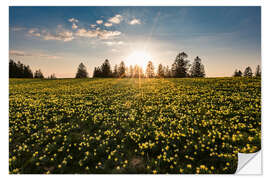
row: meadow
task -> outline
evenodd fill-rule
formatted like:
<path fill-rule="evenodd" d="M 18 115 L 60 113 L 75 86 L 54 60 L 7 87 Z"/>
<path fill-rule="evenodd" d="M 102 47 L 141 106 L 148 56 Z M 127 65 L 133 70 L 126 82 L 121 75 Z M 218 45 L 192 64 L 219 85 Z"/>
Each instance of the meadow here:
<path fill-rule="evenodd" d="M 67 173 L 94 174 L 107 173 L 180 174 L 198 173 L 221 174 L 235 173 L 237 166 L 237 152 L 252 153 L 261 149 L 261 79 L 257 78 L 190 78 L 176 79 L 172 78 L 164 79 L 95 79 L 58 79 L 54 80 L 36 79 L 9 79 L 9 170 L 11 174 Z"/>

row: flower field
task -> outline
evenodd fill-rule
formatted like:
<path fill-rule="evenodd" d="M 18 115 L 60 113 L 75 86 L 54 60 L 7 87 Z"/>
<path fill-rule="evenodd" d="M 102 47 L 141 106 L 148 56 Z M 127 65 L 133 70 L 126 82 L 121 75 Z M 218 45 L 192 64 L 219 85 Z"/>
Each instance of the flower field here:
<path fill-rule="evenodd" d="M 259 151 L 261 147 L 261 80 L 256 78 L 206 78 L 198 79 L 194 78 L 180 79 L 105 79 L 67 79 L 47 80 L 25 79 L 10 79 L 9 92 L 9 170 L 11 174 L 68 173 L 92 174 L 109 173 L 178 174 L 201 173 L 220 174 L 235 173 L 237 166 L 237 152 L 248 153 Z"/>

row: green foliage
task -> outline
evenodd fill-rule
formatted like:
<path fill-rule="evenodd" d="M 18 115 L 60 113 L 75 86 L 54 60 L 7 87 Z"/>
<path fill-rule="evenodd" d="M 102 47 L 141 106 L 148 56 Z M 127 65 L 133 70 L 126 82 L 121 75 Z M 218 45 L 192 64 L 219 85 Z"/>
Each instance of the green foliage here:
<path fill-rule="evenodd" d="M 237 165 L 237 152 L 248 153 L 255 152 L 261 149 L 261 78 L 222 78 L 162 79 L 94 79 L 62 79 L 50 80 L 28 79 L 10 79 L 9 93 L 9 169 L 10 173 L 124 173 L 215 173 L 222 174 L 235 172 Z"/>

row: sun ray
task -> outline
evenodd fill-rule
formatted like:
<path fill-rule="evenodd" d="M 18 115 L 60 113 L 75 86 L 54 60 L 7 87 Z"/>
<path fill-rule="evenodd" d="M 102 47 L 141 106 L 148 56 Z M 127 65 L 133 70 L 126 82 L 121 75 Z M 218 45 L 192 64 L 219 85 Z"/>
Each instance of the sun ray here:
<path fill-rule="evenodd" d="M 138 50 L 139 51 L 133 51 L 126 59 L 127 65 L 134 65 L 136 64 L 140 66 L 145 70 L 146 68 L 147 62 L 152 60 L 152 56 L 147 52 L 146 51 L 142 51 Z"/>

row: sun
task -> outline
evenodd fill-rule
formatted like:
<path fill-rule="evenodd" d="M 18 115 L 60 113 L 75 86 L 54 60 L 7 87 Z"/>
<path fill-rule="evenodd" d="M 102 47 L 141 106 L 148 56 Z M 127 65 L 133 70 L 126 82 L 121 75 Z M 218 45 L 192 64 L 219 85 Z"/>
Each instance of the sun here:
<path fill-rule="evenodd" d="M 136 65 L 136 64 L 140 66 L 144 69 L 146 68 L 148 61 L 151 61 L 152 59 L 151 55 L 147 52 L 143 51 L 135 51 L 133 52 L 127 56 L 126 61 L 127 65 Z"/>

